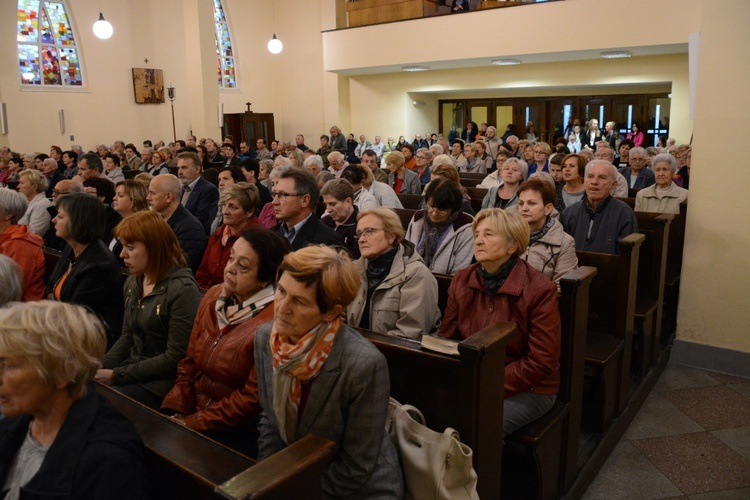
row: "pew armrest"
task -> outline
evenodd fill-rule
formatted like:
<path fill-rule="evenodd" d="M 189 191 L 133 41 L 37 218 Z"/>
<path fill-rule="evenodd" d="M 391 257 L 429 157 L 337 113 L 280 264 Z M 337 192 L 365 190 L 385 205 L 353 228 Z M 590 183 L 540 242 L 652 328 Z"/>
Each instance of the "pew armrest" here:
<path fill-rule="evenodd" d="M 618 242 L 619 248 L 621 254 L 626 254 L 631 253 L 633 249 L 637 248 L 641 246 L 645 240 L 645 235 L 638 233 L 633 233 L 622 238 Z"/>
<path fill-rule="evenodd" d="M 481 358 L 485 353 L 487 349 L 502 349 L 503 351 L 516 332 L 517 327 L 513 324 L 505 322 L 497 322 L 486 327 L 459 343 L 459 354 L 462 360 L 476 362 L 477 358 Z"/>
<path fill-rule="evenodd" d="M 305 491 L 305 498 L 322 498 L 320 475 L 323 468 L 335 453 L 335 443 L 314 435 L 308 435 L 286 448 L 217 486 L 215 491 L 224 498 L 234 499 L 282 498 L 288 495 Z"/>

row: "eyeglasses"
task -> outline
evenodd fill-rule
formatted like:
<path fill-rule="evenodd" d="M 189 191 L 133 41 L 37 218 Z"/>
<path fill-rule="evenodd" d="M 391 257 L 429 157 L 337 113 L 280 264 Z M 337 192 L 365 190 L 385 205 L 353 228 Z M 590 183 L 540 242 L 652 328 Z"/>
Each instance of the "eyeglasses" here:
<path fill-rule="evenodd" d="M 416 155 L 416 159 L 423 160 L 427 160 L 427 157 L 423 156 Z"/>
<path fill-rule="evenodd" d="M 63 195 L 70 194 L 67 192 L 63 192 L 56 189 L 53 189 L 53 194 L 56 195 Z"/>
<path fill-rule="evenodd" d="M 427 205 L 426 209 L 427 209 L 428 213 L 434 213 L 440 216 L 445 216 L 449 214 L 451 210 L 445 210 L 439 209 L 435 207 Z"/>
<path fill-rule="evenodd" d="M 303 196 L 303 194 L 299 193 L 290 193 L 278 192 L 272 191 L 271 194 L 272 198 L 274 198 L 278 197 L 281 199 L 287 199 L 290 197 L 294 197 Z"/>
<path fill-rule="evenodd" d="M 367 228 L 362 231 L 359 231 L 355 233 L 355 239 L 358 240 L 363 239 L 361 238 L 368 239 L 376 232 L 379 231 L 385 231 L 385 229 L 381 228 Z"/>

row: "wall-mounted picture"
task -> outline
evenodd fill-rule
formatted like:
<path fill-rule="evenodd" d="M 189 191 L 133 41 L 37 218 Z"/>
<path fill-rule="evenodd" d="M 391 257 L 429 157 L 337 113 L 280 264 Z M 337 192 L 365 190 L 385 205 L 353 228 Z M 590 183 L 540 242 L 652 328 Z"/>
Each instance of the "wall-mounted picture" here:
<path fill-rule="evenodd" d="M 136 104 L 165 103 L 163 70 L 159 69 L 141 68 L 132 68 L 135 99 Z"/>

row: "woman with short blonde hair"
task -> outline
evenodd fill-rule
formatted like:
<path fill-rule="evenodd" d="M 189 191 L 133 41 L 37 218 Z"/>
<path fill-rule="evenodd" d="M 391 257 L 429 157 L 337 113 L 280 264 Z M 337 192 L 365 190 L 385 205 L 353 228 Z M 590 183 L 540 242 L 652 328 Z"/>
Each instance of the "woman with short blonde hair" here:
<path fill-rule="evenodd" d="M 4 466 L 0 468 L 0 482 L 9 498 L 24 498 L 28 495 L 44 497 L 57 496 L 62 483 L 71 496 L 82 498 L 141 498 L 146 496 L 147 476 L 143 446 L 132 424 L 99 395 L 89 384 L 97 370 L 106 346 L 106 337 L 102 325 L 94 315 L 82 307 L 53 301 L 40 301 L 25 304 L 15 303 L 0 310 L 0 356 L 2 363 L 0 374 L 3 390 L 2 412 L 5 418 L 0 421 L 0 455 Z"/>
<path fill-rule="evenodd" d="M 28 202 L 28 208 L 17 224 L 27 225 L 32 232 L 43 238 L 49 228 L 51 220 L 51 216 L 47 209 L 53 205 L 46 197 L 45 192 L 47 186 L 47 182 L 46 178 L 40 171 L 27 169 L 20 172 L 19 175 L 18 191 L 25 196 Z"/>

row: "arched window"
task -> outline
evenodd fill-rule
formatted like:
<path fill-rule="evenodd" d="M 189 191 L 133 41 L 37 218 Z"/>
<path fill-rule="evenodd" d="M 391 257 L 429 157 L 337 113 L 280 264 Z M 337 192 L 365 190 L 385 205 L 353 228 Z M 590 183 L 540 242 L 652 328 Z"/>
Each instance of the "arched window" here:
<path fill-rule="evenodd" d="M 22 85 L 39 86 L 48 86 L 79 87 L 83 85 L 78 49 L 67 11 L 63 1 L 18 0 L 17 40 L 19 72 Z"/>
<path fill-rule="evenodd" d="M 217 60 L 219 87 L 223 89 L 232 89 L 236 88 L 235 65 L 233 49 L 228 25 L 221 2 L 221 0 L 214 0 L 214 13 L 216 40 Z"/>

